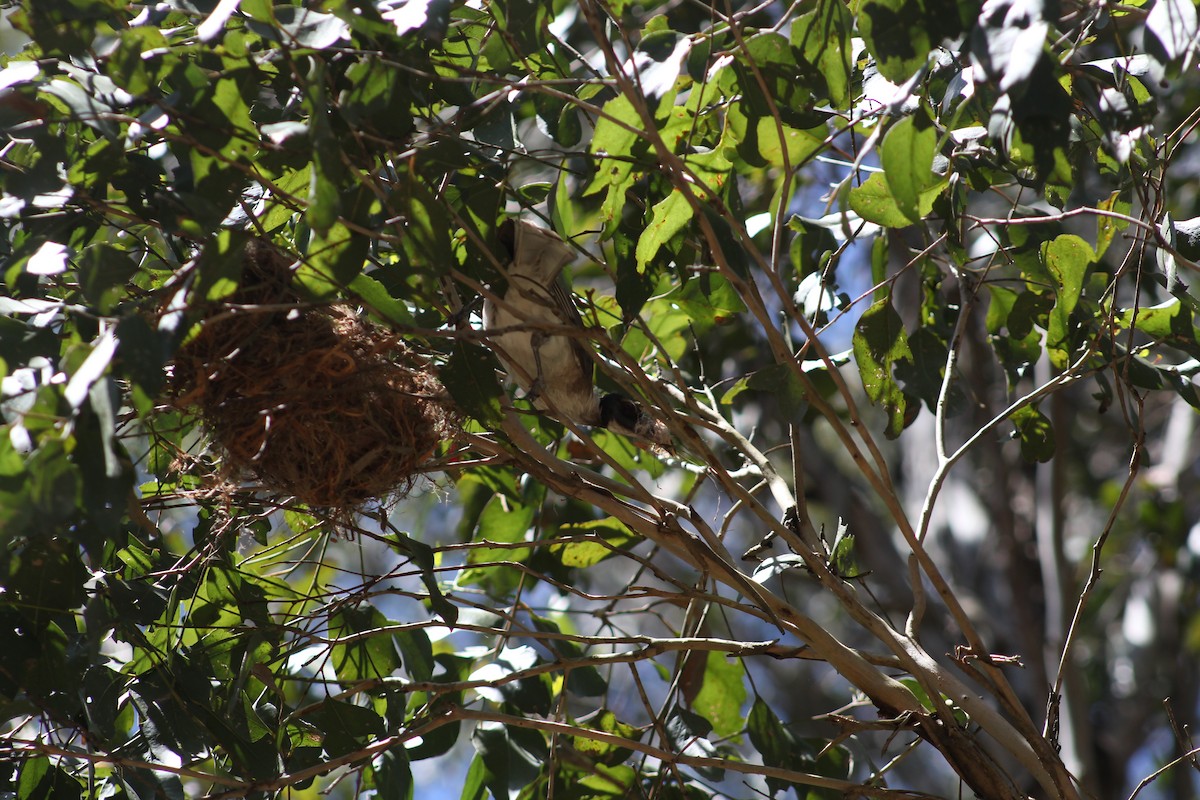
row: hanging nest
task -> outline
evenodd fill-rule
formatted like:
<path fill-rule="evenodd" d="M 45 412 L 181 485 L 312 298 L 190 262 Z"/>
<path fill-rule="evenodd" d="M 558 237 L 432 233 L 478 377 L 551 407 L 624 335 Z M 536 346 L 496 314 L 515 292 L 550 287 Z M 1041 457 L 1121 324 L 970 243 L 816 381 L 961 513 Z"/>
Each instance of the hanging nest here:
<path fill-rule="evenodd" d="M 207 312 L 200 331 L 180 349 L 175 359 L 173 386 L 176 406 L 195 409 L 213 439 L 224 452 L 227 472 L 234 476 L 252 475 L 272 494 L 291 495 L 310 507 L 350 513 L 372 502 L 404 497 L 427 468 L 439 442 L 450 436 L 458 419 L 445 392 L 427 363 L 395 336 L 362 319 L 347 305 L 305 307 L 290 289 L 290 261 L 267 244 L 253 241 L 246 249 L 243 279 L 237 294 Z"/>

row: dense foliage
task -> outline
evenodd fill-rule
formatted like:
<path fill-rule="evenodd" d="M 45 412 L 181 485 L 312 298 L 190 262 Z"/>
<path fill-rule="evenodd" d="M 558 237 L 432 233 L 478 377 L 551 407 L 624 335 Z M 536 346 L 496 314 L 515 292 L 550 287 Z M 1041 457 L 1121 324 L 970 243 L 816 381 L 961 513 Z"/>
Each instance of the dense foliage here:
<path fill-rule="evenodd" d="M 0 792 L 26 798 L 305 796 L 516 798 L 847 796 L 1123 797 L 1143 791 L 1190 796 L 1198 693 L 1200 520 L 1193 436 L 1200 354 L 1197 334 L 1199 31 L 1193 0 L 806 0 L 794 3 L 380 0 L 28 0 L 7 8 L 0 90 L 0 376 Z M 537 218 L 579 249 L 569 271 L 603 389 L 622 388 L 660 416 L 678 442 L 671 454 L 540 414 L 504 380 L 477 312 L 503 285 L 502 222 Z M 301 421 L 290 416 L 307 392 L 323 403 Z M 346 489 L 345 475 L 391 476 L 396 478 Z M 305 446 L 271 450 L 286 428 Z M 219 401 L 206 391 L 237 366 Z"/>

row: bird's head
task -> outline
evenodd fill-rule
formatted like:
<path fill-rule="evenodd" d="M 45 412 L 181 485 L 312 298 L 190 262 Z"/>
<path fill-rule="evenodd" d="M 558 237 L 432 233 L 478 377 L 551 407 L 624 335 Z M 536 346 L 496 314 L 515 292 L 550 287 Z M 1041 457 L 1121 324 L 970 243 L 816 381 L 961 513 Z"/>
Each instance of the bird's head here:
<path fill-rule="evenodd" d="M 668 451 L 672 451 L 672 439 L 665 423 L 648 413 L 636 402 L 621 393 L 607 393 L 599 399 L 599 413 L 601 426 L 609 430 L 634 439 L 639 439 Z"/>

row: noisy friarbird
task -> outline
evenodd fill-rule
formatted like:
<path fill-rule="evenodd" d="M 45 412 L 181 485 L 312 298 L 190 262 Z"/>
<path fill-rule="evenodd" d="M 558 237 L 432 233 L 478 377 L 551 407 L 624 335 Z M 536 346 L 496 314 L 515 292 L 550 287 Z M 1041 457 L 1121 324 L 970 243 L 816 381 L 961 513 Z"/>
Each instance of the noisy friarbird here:
<path fill-rule="evenodd" d="M 524 221 L 508 221 L 500 229 L 500 240 L 511 251 L 511 259 L 504 269 L 507 285 L 500 296 L 486 299 L 483 311 L 484 329 L 490 333 L 493 347 L 511 378 L 527 393 L 537 407 L 579 425 L 601 427 L 669 449 L 672 441 L 664 423 L 644 411 L 638 403 L 621 393 L 599 393 L 594 385 L 595 363 L 582 338 L 565 328 L 584 330 L 583 321 L 562 278 L 562 270 L 575 256 L 575 251 L 553 232 Z"/>

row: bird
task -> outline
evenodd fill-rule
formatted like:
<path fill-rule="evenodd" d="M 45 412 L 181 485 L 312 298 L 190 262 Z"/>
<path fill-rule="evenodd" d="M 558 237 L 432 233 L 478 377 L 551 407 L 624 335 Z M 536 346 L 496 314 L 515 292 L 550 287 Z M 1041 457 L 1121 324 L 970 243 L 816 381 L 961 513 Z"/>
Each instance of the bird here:
<path fill-rule="evenodd" d="M 639 404 L 621 392 L 599 393 L 595 385 L 593 355 L 578 337 L 563 329 L 568 326 L 583 331 L 584 323 L 561 276 L 564 268 L 575 257 L 575 251 L 554 232 L 524 220 L 508 220 L 500 227 L 499 238 L 512 254 L 503 271 L 508 283 L 502 294 L 484 299 L 483 327 L 508 375 L 523 389 L 535 407 L 579 425 L 602 428 L 670 451 L 671 437 L 664 423 L 644 410 Z"/>

